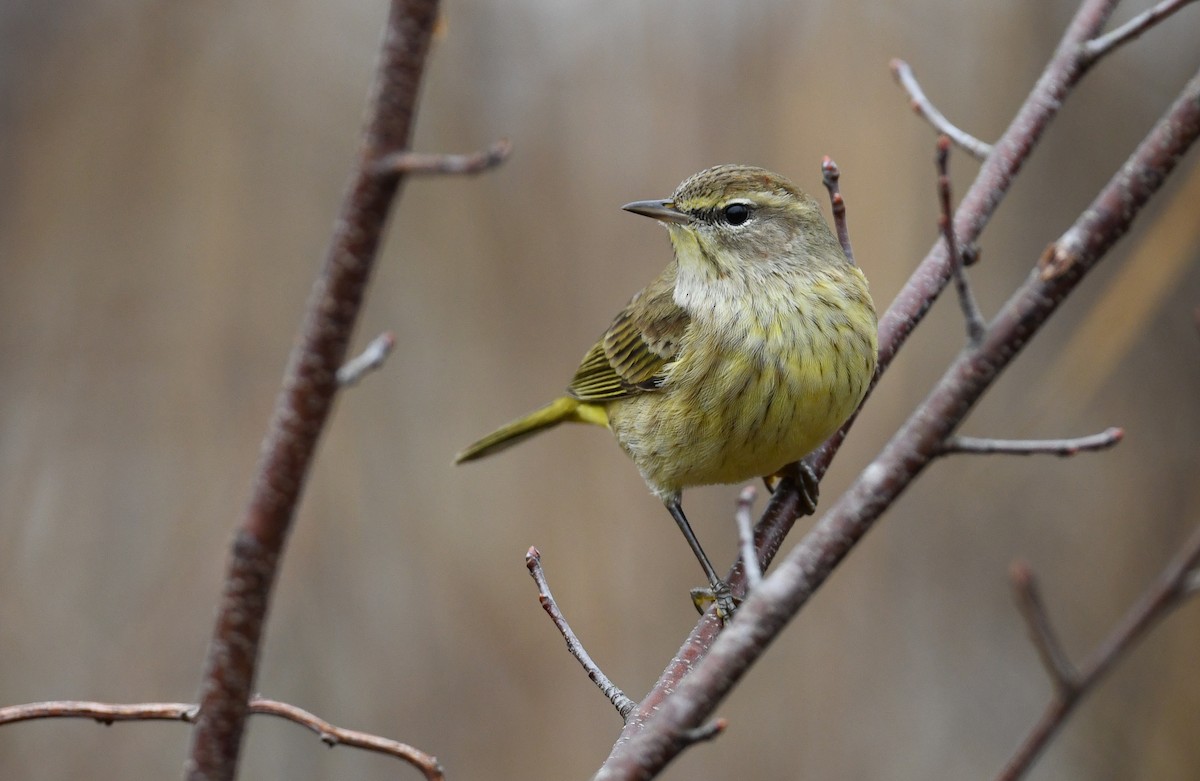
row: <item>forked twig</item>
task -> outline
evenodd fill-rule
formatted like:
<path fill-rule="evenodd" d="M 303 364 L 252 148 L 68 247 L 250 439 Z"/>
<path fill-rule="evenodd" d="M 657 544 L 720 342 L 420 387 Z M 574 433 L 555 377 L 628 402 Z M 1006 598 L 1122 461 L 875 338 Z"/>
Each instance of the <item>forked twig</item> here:
<path fill-rule="evenodd" d="M 1116 48 L 1136 38 L 1153 26 L 1195 0 L 1164 0 L 1155 6 L 1136 16 L 1123 25 L 1105 34 L 1088 41 L 1083 45 L 1083 54 L 1089 59 L 1094 61 L 1109 53 Z"/>
<path fill-rule="evenodd" d="M 965 322 L 970 345 L 977 345 L 982 341 L 985 334 L 986 326 L 976 300 L 970 286 L 954 228 L 951 186 L 948 171 L 948 163 L 950 140 L 948 136 L 943 135 L 938 138 L 936 163 L 938 174 L 937 181 L 940 209 L 938 223 L 946 244 L 959 301 Z"/>

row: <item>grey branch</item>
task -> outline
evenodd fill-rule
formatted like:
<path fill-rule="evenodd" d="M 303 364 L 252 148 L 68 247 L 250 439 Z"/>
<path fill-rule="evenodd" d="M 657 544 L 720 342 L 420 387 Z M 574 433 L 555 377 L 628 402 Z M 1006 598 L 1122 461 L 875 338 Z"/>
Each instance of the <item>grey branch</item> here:
<path fill-rule="evenodd" d="M 1125 24 L 1102 36 L 1097 37 L 1085 43 L 1083 47 L 1083 53 L 1090 62 L 1094 62 L 1118 47 L 1136 38 L 1152 27 L 1195 0 L 1163 0 L 1159 4 L 1136 16 Z"/>
<path fill-rule="evenodd" d="M 1073 456 L 1081 452 L 1092 452 L 1110 448 L 1121 442 L 1124 436 L 1124 430 L 1118 427 L 1112 427 L 1100 433 L 1076 438 L 1031 440 L 999 439 L 958 436 L 948 438 L 938 455 L 944 455 L 960 453 L 971 454 L 1008 454 L 1021 455 L 1046 454 L 1067 457 Z"/>
<path fill-rule="evenodd" d="M 1056 690 L 1065 696 L 1071 696 L 1078 688 L 1078 673 L 1063 650 L 1047 614 L 1036 579 L 1028 563 L 1019 560 L 1011 566 L 1010 576 L 1019 609 L 1026 623 L 1030 638 Z"/>
<path fill-rule="evenodd" d="M 901 59 L 893 59 L 890 64 L 894 77 L 910 97 L 910 104 L 914 112 L 930 123 L 938 132 L 947 136 L 958 146 L 980 161 L 984 160 L 991 154 L 993 147 L 959 128 L 948 120 L 931 102 L 924 93 L 909 65 Z"/>
<path fill-rule="evenodd" d="M 588 654 L 563 615 L 550 591 L 541 563 L 540 553 L 536 547 L 531 547 L 526 554 L 526 566 L 538 587 L 540 603 L 566 641 L 568 650 L 584 668 L 590 678 L 608 698 L 624 720 L 636 706 L 635 702 L 624 694 L 603 672 Z"/>
<path fill-rule="evenodd" d="M 753 522 L 751 516 L 752 507 L 757 495 L 757 491 L 754 486 L 750 485 L 742 489 L 739 496 L 735 515 L 738 528 L 741 556 L 746 575 L 747 594 L 762 582 L 762 572 L 754 542 Z"/>
<path fill-rule="evenodd" d="M 846 209 L 843 197 L 840 192 L 840 170 L 836 163 L 829 157 L 825 156 L 822 163 L 823 183 L 829 194 L 836 232 L 845 256 L 851 264 L 855 264 L 855 259 L 848 232 L 846 217 Z"/>

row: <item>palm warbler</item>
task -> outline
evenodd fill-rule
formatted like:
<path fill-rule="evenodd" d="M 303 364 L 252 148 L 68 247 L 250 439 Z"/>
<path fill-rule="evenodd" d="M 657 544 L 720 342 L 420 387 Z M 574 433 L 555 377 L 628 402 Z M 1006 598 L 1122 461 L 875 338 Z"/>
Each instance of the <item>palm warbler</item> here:
<path fill-rule="evenodd" d="M 661 221 L 668 230 L 675 257 L 658 278 L 633 297 L 583 359 L 563 396 L 471 445 L 456 456 L 457 464 L 489 455 L 566 420 L 607 426 L 678 524 L 707 575 L 722 619 L 733 613 L 734 601 L 695 537 L 681 507 L 681 490 L 690 486 L 735 482 L 772 474 L 809 453 L 833 433 L 854 412 L 864 396 L 876 366 L 877 320 L 865 277 L 844 254 L 814 200 L 783 177 L 759 168 L 728 164 L 699 172 L 682 182 L 669 199 L 631 202 L 622 208 Z"/>

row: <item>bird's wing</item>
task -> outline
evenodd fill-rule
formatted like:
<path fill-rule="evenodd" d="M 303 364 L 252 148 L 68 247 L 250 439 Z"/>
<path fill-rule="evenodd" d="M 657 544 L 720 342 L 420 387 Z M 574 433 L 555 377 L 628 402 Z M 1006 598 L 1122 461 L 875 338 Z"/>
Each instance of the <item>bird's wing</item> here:
<path fill-rule="evenodd" d="M 636 295 L 617 316 L 604 335 L 586 354 L 568 387 L 568 394 L 582 401 L 600 402 L 632 396 L 659 389 L 663 379 L 663 367 L 676 356 L 682 336 L 689 322 L 689 315 L 673 300 L 677 266 L 673 261 L 660 277 Z"/>

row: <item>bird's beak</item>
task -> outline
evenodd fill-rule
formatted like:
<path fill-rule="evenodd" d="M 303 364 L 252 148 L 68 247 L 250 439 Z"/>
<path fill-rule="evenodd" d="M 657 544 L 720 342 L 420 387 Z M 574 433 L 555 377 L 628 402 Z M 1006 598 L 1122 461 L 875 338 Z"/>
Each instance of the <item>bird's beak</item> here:
<path fill-rule="evenodd" d="M 653 218 L 665 223 L 687 224 L 691 222 L 691 217 L 677 209 L 671 200 L 643 200 L 626 204 L 622 208 L 633 213 Z"/>

